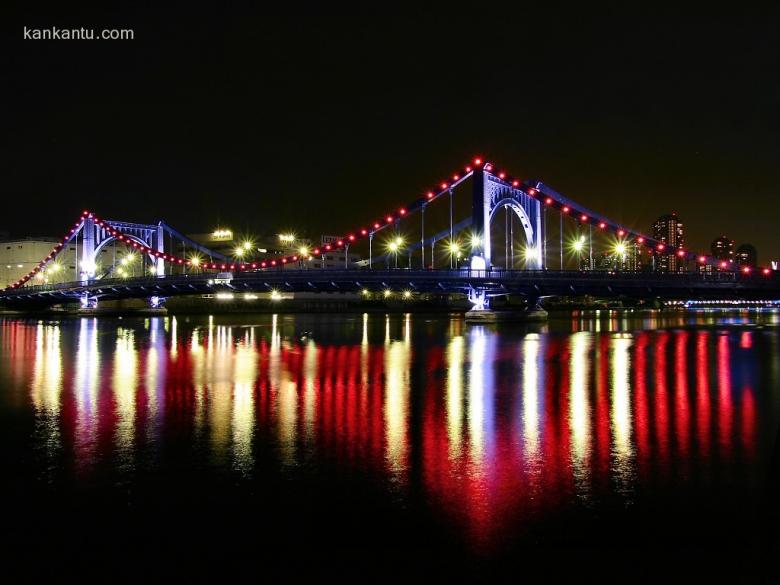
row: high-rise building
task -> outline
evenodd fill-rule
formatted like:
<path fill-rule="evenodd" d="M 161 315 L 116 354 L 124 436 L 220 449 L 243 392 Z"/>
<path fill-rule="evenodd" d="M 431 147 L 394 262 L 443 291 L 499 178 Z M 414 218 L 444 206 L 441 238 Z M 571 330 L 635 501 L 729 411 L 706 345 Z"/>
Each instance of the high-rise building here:
<path fill-rule="evenodd" d="M 660 216 L 653 225 L 652 230 L 653 236 L 657 241 L 662 242 L 665 246 L 675 248 L 680 248 L 684 246 L 684 227 L 676 213 Z M 674 272 L 683 271 L 685 268 L 684 260 L 676 256 L 675 252 L 655 252 L 655 270 L 663 272 Z"/>
<path fill-rule="evenodd" d="M 734 241 L 726 236 L 722 235 L 714 239 L 711 244 L 710 248 L 712 256 L 721 261 L 731 262 L 734 258 Z"/>
<path fill-rule="evenodd" d="M 740 267 L 747 267 L 754 268 L 757 264 L 757 250 L 753 245 L 745 243 L 738 246 L 735 255 L 735 260 Z"/>

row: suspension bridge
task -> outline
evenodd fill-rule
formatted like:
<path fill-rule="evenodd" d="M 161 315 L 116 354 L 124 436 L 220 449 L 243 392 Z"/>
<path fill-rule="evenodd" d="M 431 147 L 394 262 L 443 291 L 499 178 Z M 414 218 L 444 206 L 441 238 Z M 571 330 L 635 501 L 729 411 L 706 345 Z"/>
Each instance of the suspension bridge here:
<path fill-rule="evenodd" d="M 141 224 L 105 219 L 86 209 L 66 234 L 30 272 L 0 292 L 0 303 L 16 309 L 78 302 L 82 308 L 96 308 L 100 300 L 146 298 L 152 307 L 159 307 L 171 296 L 216 293 L 223 291 L 268 292 L 360 292 L 404 290 L 419 293 L 465 293 L 478 310 L 489 309 L 491 297 L 516 293 L 527 297 L 531 306 L 544 296 L 582 296 L 678 299 L 780 299 L 780 277 L 770 268 L 740 266 L 654 238 L 615 221 L 559 193 L 539 180 L 522 180 L 478 158 L 443 182 L 376 220 L 341 233 L 346 234 L 329 243 L 285 255 L 248 258 L 231 257 L 203 246 L 164 222 Z M 310 260 L 335 251 L 346 251 L 363 248 L 366 259 L 358 269 L 324 270 L 310 268 Z M 75 251 L 74 273 L 58 284 L 41 284 L 42 278 L 67 248 Z M 125 273 L 117 279 L 117 246 L 138 254 L 147 268 L 140 277 Z M 112 246 L 112 261 L 107 266 L 97 261 Z M 597 266 L 597 260 L 607 258 L 607 266 Z M 503 250 L 495 246 L 503 236 Z"/>

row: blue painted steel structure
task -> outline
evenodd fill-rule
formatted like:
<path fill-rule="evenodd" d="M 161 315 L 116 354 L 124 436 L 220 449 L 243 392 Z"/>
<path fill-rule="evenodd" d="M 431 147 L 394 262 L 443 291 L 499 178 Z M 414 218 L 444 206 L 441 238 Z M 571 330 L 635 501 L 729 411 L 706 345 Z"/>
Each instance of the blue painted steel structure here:
<path fill-rule="evenodd" d="M 532 302 L 541 297 L 585 295 L 647 299 L 780 299 L 780 278 L 734 273 L 615 273 L 592 271 L 473 270 L 469 269 L 451 270 L 284 270 L 279 269 L 222 275 L 206 274 L 172 275 L 36 286 L 31 286 L 0 293 L 0 298 L 8 307 L 32 307 L 74 302 L 87 298 L 96 301 L 132 298 L 163 299 L 173 296 L 225 292 L 346 292 L 404 290 L 421 293 L 469 293 L 475 290 L 482 291 L 486 297 L 508 294 L 522 294 Z"/>

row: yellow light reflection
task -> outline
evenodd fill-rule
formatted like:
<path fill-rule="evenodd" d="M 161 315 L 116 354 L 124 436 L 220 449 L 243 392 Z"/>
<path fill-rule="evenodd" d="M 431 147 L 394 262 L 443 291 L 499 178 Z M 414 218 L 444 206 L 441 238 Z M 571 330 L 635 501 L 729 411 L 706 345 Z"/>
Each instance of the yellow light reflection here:
<path fill-rule="evenodd" d="M 410 347 L 402 341 L 390 342 L 385 351 L 385 407 L 386 458 L 390 473 L 400 480 L 406 469 L 408 404 Z"/>
<path fill-rule="evenodd" d="M 121 465 L 132 465 L 134 446 L 136 403 L 137 377 L 137 358 L 133 330 L 118 328 L 114 356 L 112 384 L 117 420 L 115 431 L 115 438 L 117 454 Z"/>
<path fill-rule="evenodd" d="M 45 325 L 39 323 L 36 332 L 36 348 L 32 382 L 31 387 L 32 391 L 31 395 L 33 404 L 36 410 L 42 414 L 55 415 L 60 411 L 60 396 L 62 388 L 62 364 L 60 344 L 60 329 L 58 325 Z"/>
<path fill-rule="evenodd" d="M 447 351 L 448 368 L 447 377 L 447 430 L 449 442 L 449 454 L 452 459 L 456 459 L 460 457 L 462 450 L 463 404 L 463 386 L 465 343 L 463 336 L 458 336 L 451 339 Z"/>
<path fill-rule="evenodd" d="M 31 390 L 31 397 L 35 409 L 36 421 L 36 431 L 42 435 L 43 443 L 46 447 L 47 454 L 51 455 L 61 446 L 61 436 L 59 422 L 60 400 L 62 388 L 62 361 L 60 345 L 60 327 L 56 325 L 44 325 L 39 323 L 36 332 L 36 348 Z"/>

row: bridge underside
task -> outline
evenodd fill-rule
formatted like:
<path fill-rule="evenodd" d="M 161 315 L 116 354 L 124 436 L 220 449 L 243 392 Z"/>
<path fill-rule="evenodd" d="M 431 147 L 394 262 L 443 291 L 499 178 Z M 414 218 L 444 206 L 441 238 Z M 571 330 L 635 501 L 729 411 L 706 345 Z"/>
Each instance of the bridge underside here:
<path fill-rule="evenodd" d="M 487 295 L 520 294 L 530 298 L 592 295 L 598 297 L 649 299 L 732 299 L 759 300 L 780 299 L 780 279 L 741 278 L 737 275 L 646 274 L 636 273 L 614 274 L 595 272 L 569 272 L 477 270 L 342 270 L 336 271 L 280 270 L 236 274 L 227 282 L 215 279 L 214 275 L 185 275 L 116 280 L 103 280 L 83 285 L 79 283 L 25 288 L 0 295 L 0 299 L 7 308 L 31 308 L 78 302 L 86 297 L 103 300 L 181 296 L 225 292 L 350 292 L 392 290 L 407 290 L 420 293 L 469 293 L 477 289 Z"/>

